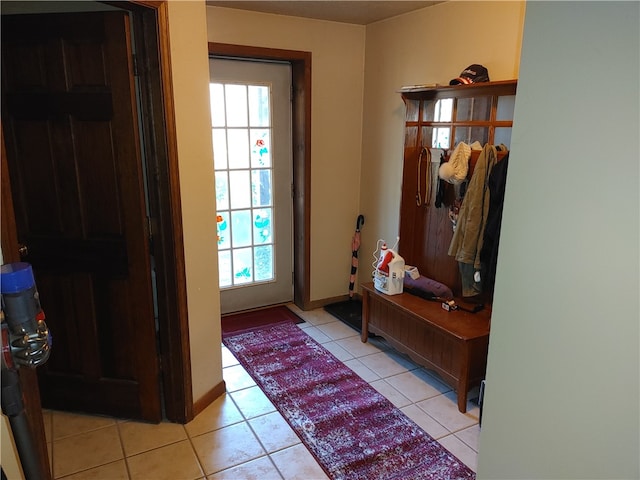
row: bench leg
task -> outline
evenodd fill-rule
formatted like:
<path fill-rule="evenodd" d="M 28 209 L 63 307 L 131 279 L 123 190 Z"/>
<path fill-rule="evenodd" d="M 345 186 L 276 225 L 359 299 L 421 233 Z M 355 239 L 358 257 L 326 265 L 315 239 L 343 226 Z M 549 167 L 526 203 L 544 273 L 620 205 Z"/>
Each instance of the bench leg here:
<path fill-rule="evenodd" d="M 361 337 L 361 342 L 366 343 L 368 339 L 368 321 L 369 317 L 368 313 L 369 307 L 369 292 L 364 289 L 362 296 L 362 314 Z"/>
<path fill-rule="evenodd" d="M 458 404 L 458 408 L 461 413 L 466 413 L 467 401 L 467 394 L 466 387 L 460 386 L 458 391 L 457 394 Z"/>
<path fill-rule="evenodd" d="M 469 350 L 467 345 L 460 345 L 459 350 L 459 355 L 461 358 L 461 371 L 459 376 L 457 392 L 458 408 L 461 413 L 466 413 L 467 407 L 467 399 L 469 387 L 469 367 L 470 369 L 469 360 Z"/>

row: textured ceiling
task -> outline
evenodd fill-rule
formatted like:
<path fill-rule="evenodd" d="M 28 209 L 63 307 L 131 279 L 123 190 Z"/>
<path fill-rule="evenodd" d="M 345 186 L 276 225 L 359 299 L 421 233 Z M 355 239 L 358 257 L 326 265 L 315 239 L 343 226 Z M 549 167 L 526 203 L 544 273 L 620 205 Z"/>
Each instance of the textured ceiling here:
<path fill-rule="evenodd" d="M 288 1 L 284 0 L 274 1 L 255 1 L 235 0 L 227 1 L 207 0 L 206 5 L 216 6 L 291 16 L 302 17 L 339 22 L 364 25 L 389 18 L 440 3 L 442 1 L 404 1 L 400 0 L 354 1 L 329 0 L 319 1 Z"/>

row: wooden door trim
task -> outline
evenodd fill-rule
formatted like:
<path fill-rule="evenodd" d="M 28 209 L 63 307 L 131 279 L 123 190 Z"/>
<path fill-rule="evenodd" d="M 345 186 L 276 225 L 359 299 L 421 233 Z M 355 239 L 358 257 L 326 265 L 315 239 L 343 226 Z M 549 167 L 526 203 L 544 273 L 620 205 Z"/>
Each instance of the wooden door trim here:
<path fill-rule="evenodd" d="M 165 416 L 169 421 L 186 424 L 195 417 L 192 390 L 187 298 L 181 201 L 173 92 L 171 71 L 167 1 L 154 1 L 136 0 L 129 2 L 112 2 L 117 6 L 128 9 L 133 13 L 134 27 L 143 40 L 141 44 L 144 66 L 148 74 L 143 86 L 143 116 L 147 121 L 145 142 L 149 151 L 147 168 L 152 214 L 151 224 L 154 230 L 159 327 L 159 337 Z"/>
<path fill-rule="evenodd" d="M 168 16 L 168 2 L 164 0 L 133 0 L 125 2 L 115 1 L 105 1 L 101 2 L 129 10 L 133 13 L 134 30 L 142 39 L 140 57 L 142 68 L 148 70 L 147 81 L 144 85 L 143 118 L 147 118 L 149 125 L 145 128 L 147 152 L 154 152 L 148 158 L 155 161 L 154 165 L 147 164 L 152 216 L 151 221 L 154 231 L 159 319 L 159 342 L 165 416 L 169 421 L 185 424 L 192 420 L 195 415 L 192 390 L 187 298 L 179 172 L 170 55 Z"/>
<path fill-rule="evenodd" d="M 292 109 L 292 141 L 294 196 L 293 210 L 294 226 L 294 303 L 304 311 L 312 308 L 310 300 L 310 246 L 311 136 L 311 52 L 209 42 L 208 47 L 208 55 L 224 58 L 273 60 L 291 63 L 293 96 Z"/>

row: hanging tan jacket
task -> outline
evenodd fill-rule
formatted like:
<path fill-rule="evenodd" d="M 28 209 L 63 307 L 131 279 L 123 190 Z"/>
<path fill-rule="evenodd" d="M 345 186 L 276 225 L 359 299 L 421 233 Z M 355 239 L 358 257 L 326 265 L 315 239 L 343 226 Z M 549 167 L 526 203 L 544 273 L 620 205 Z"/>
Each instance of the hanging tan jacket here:
<path fill-rule="evenodd" d="M 454 256 L 458 262 L 474 265 L 475 269 L 480 270 L 480 254 L 482 247 L 484 232 L 489 206 L 489 195 L 488 180 L 490 172 L 497 160 L 497 151 L 495 146 L 486 144 L 479 156 L 461 206 L 456 227 L 448 252 L 448 256 Z"/>

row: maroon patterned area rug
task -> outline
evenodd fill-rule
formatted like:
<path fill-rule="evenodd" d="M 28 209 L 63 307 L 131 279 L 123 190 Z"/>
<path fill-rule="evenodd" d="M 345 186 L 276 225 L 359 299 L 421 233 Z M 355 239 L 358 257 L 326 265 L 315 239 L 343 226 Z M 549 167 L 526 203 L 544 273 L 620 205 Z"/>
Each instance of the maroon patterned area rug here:
<path fill-rule="evenodd" d="M 332 479 L 357 480 L 410 480 L 475 479 L 475 473 L 449 452 L 400 411 L 388 400 L 293 323 L 285 322 L 223 337 L 223 341 L 274 404 Z"/>
<path fill-rule="evenodd" d="M 224 336 L 250 330 L 261 326 L 272 325 L 284 321 L 298 323 L 304 323 L 304 320 L 299 317 L 284 305 L 263 309 L 222 316 L 221 327 L 222 336 Z"/>

